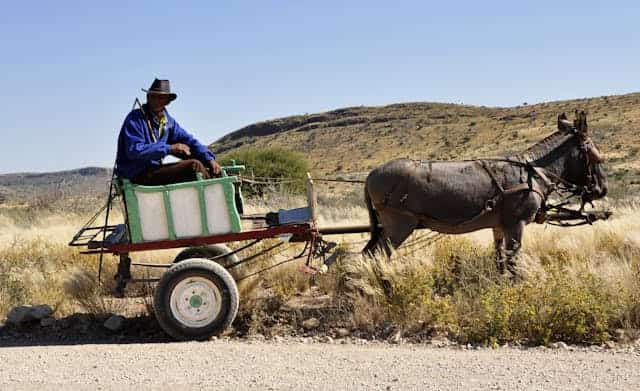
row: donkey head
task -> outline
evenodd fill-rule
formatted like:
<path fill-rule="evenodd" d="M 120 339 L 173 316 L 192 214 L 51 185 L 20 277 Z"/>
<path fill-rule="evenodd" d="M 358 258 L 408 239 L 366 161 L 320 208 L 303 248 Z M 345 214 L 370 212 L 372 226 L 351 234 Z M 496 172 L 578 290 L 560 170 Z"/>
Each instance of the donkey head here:
<path fill-rule="evenodd" d="M 573 123 L 569 121 L 563 112 L 558 118 L 558 127 L 559 131 L 569 133 L 573 135 L 572 146 L 569 158 L 566 162 L 565 172 L 565 176 L 568 181 L 578 186 L 582 186 L 586 189 L 583 195 L 583 201 L 588 202 L 605 196 L 608 189 L 606 176 L 603 167 L 603 159 L 598 149 L 591 138 L 589 137 L 586 112 L 582 111 L 578 113 L 577 109 L 575 113 L 576 117 Z"/>

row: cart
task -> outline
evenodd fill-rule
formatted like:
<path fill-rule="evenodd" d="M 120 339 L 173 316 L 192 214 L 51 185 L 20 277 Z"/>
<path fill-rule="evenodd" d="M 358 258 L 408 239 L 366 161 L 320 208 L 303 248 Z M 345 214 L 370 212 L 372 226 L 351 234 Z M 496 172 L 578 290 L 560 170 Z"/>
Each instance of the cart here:
<path fill-rule="evenodd" d="M 307 174 L 307 205 L 301 208 L 258 215 L 243 215 L 240 173 L 245 168 L 234 164 L 222 168 L 222 177 L 163 186 L 140 186 L 115 177 L 111 181 L 107 204 L 74 237 L 68 245 L 83 247 L 82 254 L 99 254 L 98 278 L 101 282 L 103 254 L 112 254 L 119 257 L 115 295 L 123 298 L 127 284 L 139 282 L 157 283 L 153 297 L 155 315 L 162 329 L 177 340 L 204 340 L 221 333 L 230 326 L 236 316 L 240 299 L 237 286 L 237 281 L 260 273 L 283 262 L 245 276 L 232 278 L 231 270 L 287 243 L 305 243 L 303 251 L 284 262 L 307 257 L 302 271 L 309 273 L 324 271 L 336 259 L 336 254 L 328 255 L 335 245 L 322 239 L 322 230 L 327 234 L 370 231 L 368 226 L 318 229 L 316 222 L 316 197 L 311 177 Z M 132 261 L 132 252 L 184 248 L 170 264 L 138 263 Z M 159 279 L 137 279 L 132 277 L 131 265 L 153 268 L 167 268 Z M 123 200 L 125 224 L 109 225 L 109 214 L 117 199 Z M 239 257 L 241 253 L 265 239 L 279 239 L 262 251 L 243 258 Z M 246 241 L 232 251 L 225 243 Z M 103 225 L 94 225 L 96 220 L 104 211 L 106 215 Z M 249 229 L 243 229 L 242 221 L 248 221 L 254 226 Z M 313 265 L 321 259 L 319 267 Z"/>

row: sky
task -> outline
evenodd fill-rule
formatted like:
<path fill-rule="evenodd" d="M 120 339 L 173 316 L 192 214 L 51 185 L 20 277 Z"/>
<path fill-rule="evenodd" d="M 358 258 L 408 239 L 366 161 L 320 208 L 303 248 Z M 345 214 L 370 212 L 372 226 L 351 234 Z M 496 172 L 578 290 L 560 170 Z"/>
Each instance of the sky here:
<path fill-rule="evenodd" d="M 145 98 L 141 88 L 148 88 L 155 77 L 169 79 L 179 98 L 167 108 L 180 124 L 207 145 L 228 133 L 255 122 L 297 114 L 314 113 L 350 106 L 378 106 L 392 103 L 426 101 L 501 106 L 636 92 L 640 91 L 640 1 L 436 1 L 274 1 L 75 1 L 0 1 L 0 111 L 3 158 L 0 162 L 0 174 L 18 172 L 47 172 L 91 166 L 113 167 L 119 130 L 136 97 Z"/>

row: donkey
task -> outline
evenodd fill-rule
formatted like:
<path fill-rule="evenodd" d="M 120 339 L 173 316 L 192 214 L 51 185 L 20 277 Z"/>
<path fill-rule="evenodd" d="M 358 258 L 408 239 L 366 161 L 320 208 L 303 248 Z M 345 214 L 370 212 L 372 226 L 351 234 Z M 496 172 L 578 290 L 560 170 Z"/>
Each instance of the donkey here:
<path fill-rule="evenodd" d="M 547 197 L 559 186 L 569 187 L 582 196 L 582 204 L 605 196 L 607 192 L 607 180 L 603 170 L 601 154 L 589 136 L 585 112 L 577 113 L 572 124 L 563 112 L 558 118 L 558 130 L 522 153 L 504 158 L 457 161 L 419 161 L 408 159 L 397 159 L 381 165 L 370 172 L 365 183 L 365 200 L 369 213 L 372 237 L 362 251 L 370 256 L 381 249 L 390 257 L 393 248 L 398 248 L 415 229 L 424 228 L 447 234 L 461 234 L 492 227 L 498 269 L 504 275 L 507 271 L 516 276 L 516 258 L 521 246 L 524 227 L 536 219 L 543 220 Z"/>

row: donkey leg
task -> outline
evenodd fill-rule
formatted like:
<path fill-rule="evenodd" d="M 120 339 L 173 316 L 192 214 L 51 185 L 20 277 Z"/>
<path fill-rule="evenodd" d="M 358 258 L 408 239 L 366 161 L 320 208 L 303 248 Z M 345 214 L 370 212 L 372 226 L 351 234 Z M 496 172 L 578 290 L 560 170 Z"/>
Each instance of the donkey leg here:
<path fill-rule="evenodd" d="M 515 277 L 519 277 L 516 268 L 516 258 L 521 248 L 521 242 L 525 224 L 524 221 L 520 221 L 511 226 L 505 227 L 504 228 L 505 245 L 506 249 L 506 259 L 505 261 L 507 270 Z"/>
<path fill-rule="evenodd" d="M 387 238 L 394 249 L 398 248 L 410 235 L 418 225 L 418 219 L 414 216 L 408 214 L 400 213 L 388 209 L 379 215 L 383 228 L 384 235 L 383 236 Z M 391 255 L 389 251 L 387 255 Z"/>
<path fill-rule="evenodd" d="M 504 274 L 506 271 L 505 267 L 504 250 L 504 233 L 502 227 L 494 227 L 493 230 L 494 244 L 496 260 L 496 263 L 499 273 Z"/>

